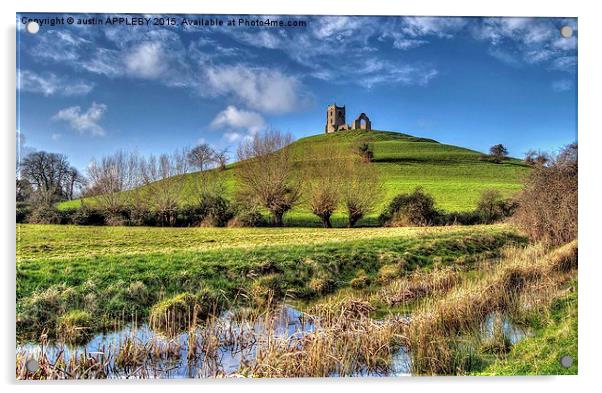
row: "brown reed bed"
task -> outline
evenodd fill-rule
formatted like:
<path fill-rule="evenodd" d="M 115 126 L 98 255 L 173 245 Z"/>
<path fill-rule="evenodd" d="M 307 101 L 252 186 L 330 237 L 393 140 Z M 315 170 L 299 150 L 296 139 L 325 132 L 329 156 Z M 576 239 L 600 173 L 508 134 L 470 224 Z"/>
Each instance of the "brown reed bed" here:
<path fill-rule="evenodd" d="M 571 278 L 577 266 L 577 243 L 573 242 L 551 251 L 540 245 L 535 245 L 524 248 L 510 248 L 506 250 L 503 258 L 491 272 L 478 280 L 469 280 L 451 290 L 448 294 L 425 303 L 414 313 L 407 333 L 409 346 L 412 356 L 413 372 L 417 374 L 440 374 L 451 375 L 468 373 L 475 364 L 471 336 L 478 337 L 478 330 L 485 319 L 493 313 L 507 314 L 515 318 L 523 318 L 534 313 L 545 312 L 553 300 L 563 295 L 563 288 Z"/>
<path fill-rule="evenodd" d="M 447 292 L 461 281 L 461 274 L 453 268 L 448 267 L 438 268 L 431 271 L 415 271 L 407 277 L 397 279 L 392 282 L 378 291 L 376 295 L 376 299 L 389 306 L 409 303 L 427 296 L 439 296 Z"/>
<path fill-rule="evenodd" d="M 374 309 L 368 302 L 356 299 L 345 299 L 316 305 L 309 310 L 311 321 L 316 326 L 313 331 L 287 337 L 277 337 L 271 334 L 264 338 L 258 347 L 255 359 L 240 372 L 244 375 L 255 377 L 307 377 L 348 376 L 365 374 L 380 375 L 387 375 L 391 367 L 394 352 L 404 340 L 402 333 L 405 325 L 403 321 L 392 318 L 379 321 L 372 320 L 369 315 Z"/>

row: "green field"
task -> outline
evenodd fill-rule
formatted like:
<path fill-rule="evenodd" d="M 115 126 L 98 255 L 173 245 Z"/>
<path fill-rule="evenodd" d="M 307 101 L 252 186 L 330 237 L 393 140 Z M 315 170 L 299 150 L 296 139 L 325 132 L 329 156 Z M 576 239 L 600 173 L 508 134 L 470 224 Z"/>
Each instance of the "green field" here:
<path fill-rule="evenodd" d="M 395 132 L 377 131 L 344 131 L 339 133 L 318 135 L 300 139 L 292 144 L 291 148 L 299 159 L 298 171 L 303 172 L 306 162 L 318 160 L 320 150 L 336 147 L 342 151 L 349 151 L 360 141 L 368 142 L 374 153 L 374 164 L 380 174 L 384 188 L 384 194 L 379 202 L 377 209 L 363 220 L 359 225 L 373 225 L 383 207 L 397 194 L 412 191 L 415 187 L 420 186 L 435 199 L 437 208 L 447 211 L 468 211 L 474 209 L 482 191 L 488 189 L 499 189 L 505 197 L 510 196 L 520 189 L 522 179 L 529 169 L 521 160 L 509 159 L 500 164 L 480 160 L 481 153 L 467 149 Z M 303 202 L 284 217 L 286 225 L 316 226 L 320 224 L 319 219 L 310 212 Z M 221 174 L 225 181 L 229 198 L 233 197 L 236 186 L 236 164 L 232 164 Z M 186 175 L 186 182 L 183 188 L 183 203 L 194 201 L 192 192 L 197 172 Z M 342 209 L 333 214 L 332 221 L 335 226 L 345 226 L 345 216 Z M 60 208 L 78 207 L 81 202 L 77 200 L 60 203 Z"/>
<path fill-rule="evenodd" d="M 402 264 L 407 271 L 439 264 L 470 264 L 480 258 L 496 256 L 501 247 L 509 243 L 525 241 L 509 227 L 501 225 L 462 227 L 324 229 L 302 228 L 175 228 L 63 226 L 22 224 L 17 226 L 17 309 L 19 334 L 53 327 L 57 318 L 71 310 L 83 309 L 98 316 L 99 327 L 110 325 L 114 319 L 128 319 L 147 316 L 149 307 L 163 297 L 185 292 L 207 291 L 231 304 L 239 301 L 248 302 L 265 290 L 273 290 L 277 298 L 307 299 L 322 295 L 314 286 L 320 280 L 329 284 L 328 291 L 347 286 L 360 268 L 373 278 L 382 266 L 388 264 Z"/>

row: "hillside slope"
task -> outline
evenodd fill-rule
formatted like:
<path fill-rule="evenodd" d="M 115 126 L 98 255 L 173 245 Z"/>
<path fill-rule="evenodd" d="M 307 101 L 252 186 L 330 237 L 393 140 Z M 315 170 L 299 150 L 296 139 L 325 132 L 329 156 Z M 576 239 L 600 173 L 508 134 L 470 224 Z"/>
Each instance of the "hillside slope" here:
<path fill-rule="evenodd" d="M 479 160 L 481 153 L 464 148 L 443 144 L 433 140 L 390 131 L 365 131 L 353 130 L 329 134 L 323 134 L 302 138 L 293 143 L 291 147 L 303 161 L 316 160 L 306 152 L 327 148 L 350 149 L 359 142 L 368 142 L 374 153 L 374 163 L 380 174 L 385 190 L 379 209 L 359 224 L 368 224 L 374 221 L 383 206 L 397 194 L 410 191 L 419 186 L 434 197 L 438 208 L 448 211 L 467 211 L 474 208 L 482 191 L 491 188 L 500 190 L 505 196 L 510 196 L 521 188 L 521 178 L 530 170 L 521 160 L 509 159 L 500 164 Z M 301 205 L 285 216 L 285 222 L 294 225 L 319 225 L 319 220 L 308 211 L 306 207 Z M 232 196 L 235 188 L 235 174 L 237 166 L 234 162 L 222 174 L 225 178 L 229 194 Z M 344 218 L 342 210 L 333 216 L 333 225 L 343 225 Z M 62 208 L 78 206 L 80 201 L 71 201 L 61 204 Z M 187 183 L 192 184 L 198 172 L 186 175 Z M 186 195 L 183 199 L 192 200 L 192 195 Z"/>

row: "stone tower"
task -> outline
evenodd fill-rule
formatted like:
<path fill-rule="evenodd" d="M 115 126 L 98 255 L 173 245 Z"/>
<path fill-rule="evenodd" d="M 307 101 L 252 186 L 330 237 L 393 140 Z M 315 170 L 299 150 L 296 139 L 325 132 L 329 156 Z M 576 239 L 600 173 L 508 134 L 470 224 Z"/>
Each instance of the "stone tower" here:
<path fill-rule="evenodd" d="M 328 106 L 327 111 L 327 116 L 325 130 L 326 133 L 332 133 L 338 131 L 342 127 L 346 128 L 345 111 L 345 106 L 339 107 L 335 105 L 337 104 L 333 104 Z"/>

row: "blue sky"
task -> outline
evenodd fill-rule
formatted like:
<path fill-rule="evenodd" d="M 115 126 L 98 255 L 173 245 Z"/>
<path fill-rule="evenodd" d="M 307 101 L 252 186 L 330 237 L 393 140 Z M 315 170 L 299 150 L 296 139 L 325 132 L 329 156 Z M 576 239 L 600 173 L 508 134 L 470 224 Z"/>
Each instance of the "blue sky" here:
<path fill-rule="evenodd" d="M 497 18 L 242 16 L 249 20 L 306 21 L 306 27 L 182 26 L 183 16 L 175 14 L 176 26 L 76 25 L 42 26 L 37 34 L 28 34 L 20 23 L 23 17 L 85 17 L 77 14 L 19 14 L 18 19 L 18 131 L 24 152 L 33 149 L 64 153 L 74 165 L 83 170 L 90 160 L 123 148 L 144 154 L 168 152 L 203 141 L 234 152 L 240 141 L 268 128 L 292 133 L 297 138 L 324 132 L 325 108 L 330 103 L 346 105 L 348 124 L 361 112 L 368 113 L 374 129 L 399 131 L 485 152 L 493 144 L 504 143 L 512 155 L 521 157 L 528 149 L 554 150 L 577 139 L 577 20 L 569 18 Z M 572 38 L 562 38 L 558 29 L 568 24 L 576 31 Z M 210 16 L 225 21 L 241 16 Z M 105 20 L 108 15 L 84 15 Z"/>

